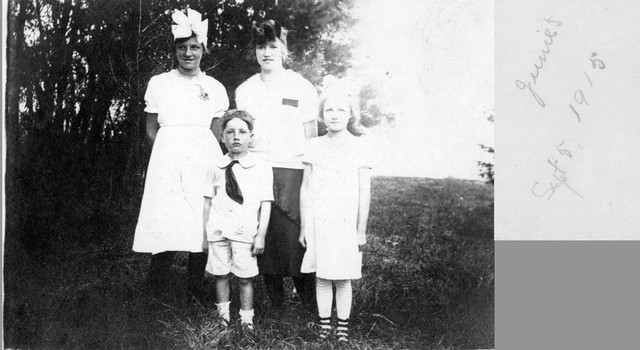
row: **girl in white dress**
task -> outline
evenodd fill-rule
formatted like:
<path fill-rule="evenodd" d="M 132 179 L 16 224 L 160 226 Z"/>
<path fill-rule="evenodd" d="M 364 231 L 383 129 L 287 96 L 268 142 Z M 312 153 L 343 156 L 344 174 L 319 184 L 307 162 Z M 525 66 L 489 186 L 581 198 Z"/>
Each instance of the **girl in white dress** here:
<path fill-rule="evenodd" d="M 172 16 L 175 23 L 172 27 L 178 64 L 177 69 L 151 77 L 145 96 L 146 127 L 148 138 L 152 146 L 152 150 L 145 181 L 145 187 L 133 245 L 133 251 L 153 254 L 147 277 L 147 283 L 157 291 L 162 288 L 177 251 L 190 251 L 188 262 L 188 285 L 191 292 L 199 292 L 204 276 L 206 261 L 206 240 L 203 233 L 202 222 L 203 205 L 202 196 L 202 187 L 205 182 L 208 168 L 215 158 L 221 156 L 221 151 L 212 131 L 212 119 L 219 116 L 228 108 L 229 102 L 226 91 L 222 84 L 200 70 L 200 61 L 207 48 L 208 20 L 201 21 L 201 14 L 188 8 L 187 15 L 176 9 Z"/>
<path fill-rule="evenodd" d="M 355 119 L 355 105 L 352 99 L 344 93 L 336 92 L 325 96 L 321 103 L 321 113 L 328 131 L 325 136 L 308 141 L 308 148 L 303 160 L 305 167 L 300 201 L 301 205 L 301 224 L 300 243 L 307 248 L 301 267 L 302 272 L 316 272 L 316 297 L 321 330 L 320 338 L 326 338 L 330 332 L 333 291 L 332 285 L 336 286 L 337 331 L 338 341 L 344 342 L 348 341 L 348 321 L 350 316 L 352 296 L 351 280 L 361 278 L 362 255 L 361 251 L 366 242 L 366 230 L 370 199 L 370 168 L 365 149 L 360 139 L 352 135 L 347 129 L 349 122 Z"/>

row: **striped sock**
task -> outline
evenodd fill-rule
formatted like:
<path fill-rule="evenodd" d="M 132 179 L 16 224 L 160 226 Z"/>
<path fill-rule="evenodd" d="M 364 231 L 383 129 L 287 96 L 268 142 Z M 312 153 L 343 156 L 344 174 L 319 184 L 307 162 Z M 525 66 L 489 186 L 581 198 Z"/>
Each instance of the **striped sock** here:
<path fill-rule="evenodd" d="M 320 337 L 321 339 L 325 339 L 329 336 L 331 329 L 331 318 L 329 317 L 322 318 L 323 317 L 319 318 L 320 332 Z"/>
<path fill-rule="evenodd" d="M 338 318 L 336 333 L 339 342 L 348 342 L 348 328 L 349 320 L 347 319 L 342 319 Z"/>

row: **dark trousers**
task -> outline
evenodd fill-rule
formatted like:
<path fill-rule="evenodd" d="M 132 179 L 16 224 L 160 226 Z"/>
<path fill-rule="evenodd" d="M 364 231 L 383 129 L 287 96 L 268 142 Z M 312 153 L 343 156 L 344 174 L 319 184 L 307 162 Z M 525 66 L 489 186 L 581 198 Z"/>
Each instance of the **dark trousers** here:
<path fill-rule="evenodd" d="M 303 304 L 308 307 L 313 307 L 315 304 L 315 274 L 305 273 L 298 276 L 292 277 L 296 290 Z M 284 293 L 283 276 L 267 274 L 263 276 L 267 294 L 273 305 L 277 307 L 281 306 L 284 300 Z"/>
<path fill-rule="evenodd" d="M 166 284 L 169 272 L 177 251 L 166 251 L 152 255 L 151 264 L 147 276 L 147 283 L 154 288 L 163 288 Z M 188 285 L 189 289 L 196 289 L 200 287 L 204 278 L 204 273 L 207 261 L 207 253 L 205 252 L 197 253 L 189 252 L 188 259 Z"/>

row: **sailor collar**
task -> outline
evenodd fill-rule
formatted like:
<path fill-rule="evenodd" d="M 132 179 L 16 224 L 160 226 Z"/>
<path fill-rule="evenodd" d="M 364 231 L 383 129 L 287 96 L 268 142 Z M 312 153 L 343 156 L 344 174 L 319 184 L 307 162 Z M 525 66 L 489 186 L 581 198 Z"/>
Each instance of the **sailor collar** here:
<path fill-rule="evenodd" d="M 254 166 L 257 164 L 257 160 L 255 156 L 249 151 L 245 156 L 237 160 L 242 167 L 246 169 Z M 221 169 L 226 168 L 233 160 L 227 154 L 215 161 L 215 165 Z"/>

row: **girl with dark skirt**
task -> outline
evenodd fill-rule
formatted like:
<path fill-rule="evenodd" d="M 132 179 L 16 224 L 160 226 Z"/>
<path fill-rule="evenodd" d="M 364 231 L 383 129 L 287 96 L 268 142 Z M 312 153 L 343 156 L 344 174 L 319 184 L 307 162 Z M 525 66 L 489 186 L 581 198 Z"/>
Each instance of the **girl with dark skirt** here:
<path fill-rule="evenodd" d="M 313 85 L 299 74 L 283 67 L 288 55 L 286 35 L 288 31 L 272 19 L 259 24 L 254 24 L 252 32 L 256 58 L 261 70 L 239 86 L 236 91 L 236 108 L 248 111 L 255 118 L 254 139 L 250 151 L 270 163 L 273 169 L 275 202 L 273 206 L 267 232 L 264 253 L 258 257 L 259 272 L 263 277 L 268 294 L 273 306 L 278 307 L 284 302 L 283 277 L 291 275 L 298 295 L 304 306 L 312 310 L 315 304 L 314 291 L 314 275 L 300 272 L 301 265 L 305 250 L 299 242 L 300 227 L 299 198 L 304 169 L 302 159 L 307 138 L 317 137 L 317 125 L 316 121 L 318 102 L 317 91 Z"/>

